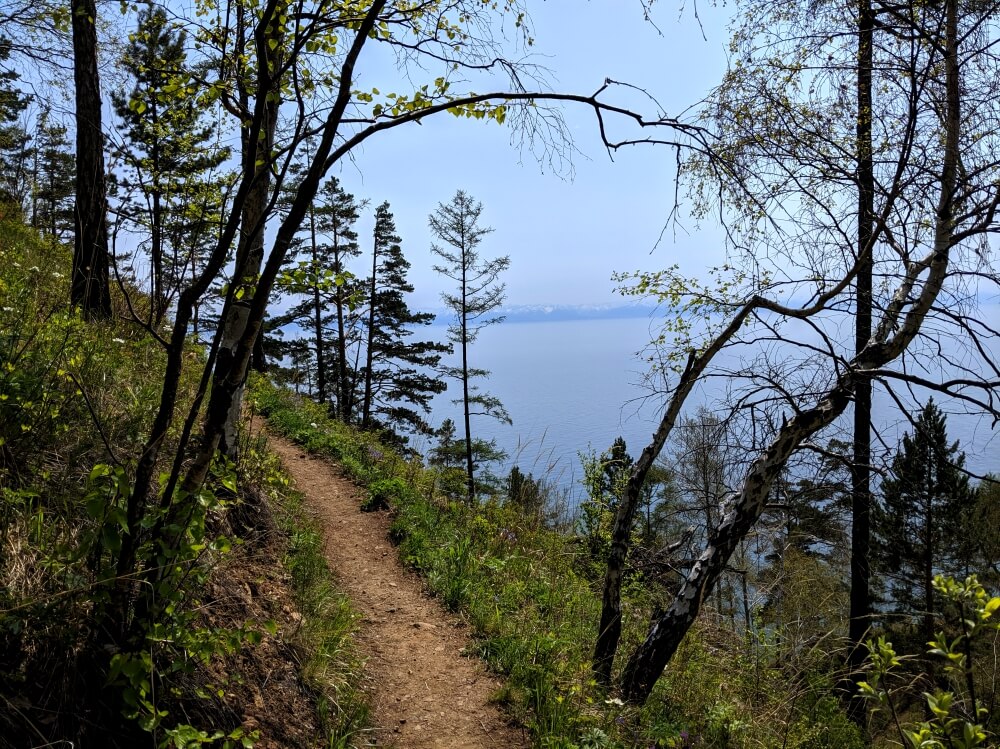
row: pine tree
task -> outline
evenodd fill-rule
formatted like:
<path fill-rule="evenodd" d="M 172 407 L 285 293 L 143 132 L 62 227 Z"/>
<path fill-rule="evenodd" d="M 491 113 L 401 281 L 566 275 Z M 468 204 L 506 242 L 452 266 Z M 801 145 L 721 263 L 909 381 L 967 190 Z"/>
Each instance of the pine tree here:
<path fill-rule="evenodd" d="M 67 127 L 52 122 L 50 109 L 44 108 L 38 118 L 35 137 L 36 145 L 33 158 L 32 180 L 34 187 L 31 199 L 31 222 L 34 227 L 57 240 L 63 240 L 73 229 L 74 222 L 73 201 L 75 193 L 75 164 L 67 134 Z"/>
<path fill-rule="evenodd" d="M 326 260 L 326 265 L 336 278 L 346 280 L 334 285 L 328 306 L 333 308 L 333 322 L 335 326 L 335 347 L 329 359 L 336 386 L 336 412 L 343 421 L 349 423 L 353 420 L 356 400 L 357 366 L 351 359 L 351 350 L 357 342 L 358 330 L 358 318 L 353 309 L 359 290 L 347 267 L 348 261 L 359 256 L 361 251 L 354 225 L 364 204 L 356 201 L 354 196 L 343 189 L 334 177 L 321 188 L 322 207 L 319 212 L 318 229 L 329 241 L 319 248 Z"/>
<path fill-rule="evenodd" d="M 467 445 L 464 439 L 458 437 L 456 426 L 452 419 L 446 418 L 436 432 L 439 442 L 431 450 L 428 459 L 429 464 L 441 469 L 441 489 L 445 495 L 455 498 L 463 496 L 468 497 Z M 485 491 L 501 490 L 498 478 L 486 469 L 489 464 L 505 460 L 507 456 L 505 452 L 499 449 L 494 440 L 486 440 L 474 438 L 471 445 L 472 458 L 475 481 L 474 491 L 477 496 Z"/>
<path fill-rule="evenodd" d="M 102 124 L 102 101 L 97 46 L 98 13 L 95 0 L 70 0 L 75 102 L 75 158 L 76 170 L 74 220 L 74 252 L 70 290 L 71 304 L 80 308 L 86 320 L 105 319 L 111 317 L 110 272 L 110 249 L 107 219 L 107 171 L 105 165 L 105 142 Z"/>
<path fill-rule="evenodd" d="M 334 410 L 341 419 L 350 421 L 356 396 L 357 366 L 349 360 L 358 343 L 358 316 L 351 308 L 361 289 L 346 266 L 348 260 L 361 254 L 354 226 L 361 207 L 352 195 L 343 190 L 335 178 L 321 188 L 321 199 L 309 209 L 304 235 L 296 238 L 288 267 L 277 285 L 280 293 L 300 300 L 283 314 L 274 318 L 274 326 L 279 328 L 294 323 L 309 333 L 302 341 L 311 349 L 317 401 L 334 405 Z"/>
<path fill-rule="evenodd" d="M 457 292 L 442 294 L 443 301 L 455 315 L 456 321 L 449 328 L 449 339 L 458 346 L 461 357 L 461 366 L 447 368 L 446 373 L 462 384 L 462 397 L 454 402 L 463 406 L 466 457 L 467 501 L 471 504 L 475 497 L 475 474 L 471 420 L 472 415 L 488 416 L 509 424 L 510 418 L 499 399 L 480 390 L 472 383 L 472 379 L 488 377 L 489 371 L 470 367 L 469 348 L 483 328 L 501 322 L 504 317 L 495 313 L 504 300 L 505 285 L 498 278 L 511 264 L 508 256 L 487 260 L 480 259 L 477 248 L 485 236 L 494 230 L 479 225 L 483 205 L 459 189 L 448 204 L 440 204 L 429 220 L 431 231 L 451 249 L 432 244 L 431 250 L 443 260 L 444 264 L 435 266 L 435 270 L 458 284 Z"/>
<path fill-rule="evenodd" d="M 450 345 L 429 341 L 409 341 L 413 326 L 427 326 L 433 323 L 435 315 L 411 311 L 404 296 L 414 291 L 407 279 L 410 264 L 403 255 L 389 203 L 384 202 L 377 208 L 372 259 L 372 273 L 367 282 L 368 294 L 368 316 L 366 326 L 366 364 L 364 370 L 364 393 L 361 425 L 366 428 L 377 424 L 397 434 L 399 429 L 424 433 L 430 431 L 424 416 L 430 412 L 430 402 L 433 396 L 446 390 L 446 383 L 434 374 L 442 355 L 451 352 Z"/>
<path fill-rule="evenodd" d="M 10 57 L 10 41 L 0 36 L 0 204 L 12 207 L 23 215 L 30 192 L 30 166 L 33 150 L 30 144 L 31 138 L 19 120 L 30 101 L 15 85 L 19 77 L 15 71 L 5 70 L 3 64 Z"/>
<path fill-rule="evenodd" d="M 143 233 L 148 235 L 154 322 L 159 323 L 173 296 L 189 277 L 195 277 L 203 260 L 204 247 L 210 246 L 220 223 L 223 181 L 216 172 L 229 155 L 229 149 L 214 145 L 215 128 L 206 122 L 197 99 L 170 95 L 177 82 L 188 78 L 185 32 L 172 27 L 163 8 L 151 6 L 139 13 L 138 28 L 132 35 L 122 61 L 133 80 L 132 92 L 117 91 L 111 98 L 128 140 L 118 151 L 126 165 L 126 173 L 119 184 L 128 194 L 122 208 Z"/>
<path fill-rule="evenodd" d="M 921 621 L 921 634 L 926 642 L 934 638 L 936 616 L 940 611 L 932 582 L 936 574 L 965 577 L 970 555 L 965 532 L 967 519 L 975 503 L 975 494 L 963 469 L 965 456 L 959 449 L 959 442 L 948 443 L 945 414 L 930 399 L 914 425 L 914 432 L 905 434 L 892 463 L 890 475 L 882 482 L 882 504 L 874 514 L 876 532 L 879 540 L 877 562 L 889 579 L 889 591 L 895 612 L 910 619 L 917 618 Z"/>

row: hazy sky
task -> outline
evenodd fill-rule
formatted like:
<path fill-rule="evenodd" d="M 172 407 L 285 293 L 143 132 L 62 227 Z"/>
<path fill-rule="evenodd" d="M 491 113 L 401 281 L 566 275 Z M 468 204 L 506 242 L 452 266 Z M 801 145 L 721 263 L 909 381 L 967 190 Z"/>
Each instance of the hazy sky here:
<path fill-rule="evenodd" d="M 484 204 L 483 222 L 496 230 L 480 247 L 484 257 L 509 254 L 513 263 L 506 276 L 509 304 L 584 304 L 620 301 L 609 278 L 615 270 L 651 269 L 678 262 L 695 272 L 721 258 L 718 235 L 710 230 L 696 232 L 692 221 L 685 222 L 691 233 L 669 231 L 653 253 L 673 201 L 674 152 L 668 148 L 643 146 L 617 152 L 612 159 L 600 144 L 593 114 L 582 106 L 563 109 L 579 153 L 573 157 L 574 178 L 554 174 L 511 143 L 512 129 L 492 122 L 457 119 L 447 114 L 373 138 L 338 175 L 347 189 L 372 203 L 358 227 L 363 247 L 369 244 L 372 208 L 385 199 L 391 203 L 406 254 L 413 264 L 414 307 L 437 308 L 445 281 L 433 273 L 427 215 L 461 188 Z M 550 70 L 553 89 L 590 95 L 609 77 L 648 89 L 672 116 L 698 101 L 721 77 L 726 65 L 726 9 L 699 7 L 706 40 L 690 8 L 681 12 L 678 4 L 657 3 L 652 24 L 644 20 L 639 0 L 529 2 L 535 40 L 534 61 Z M 621 135 L 636 135 L 636 130 L 622 130 Z"/>

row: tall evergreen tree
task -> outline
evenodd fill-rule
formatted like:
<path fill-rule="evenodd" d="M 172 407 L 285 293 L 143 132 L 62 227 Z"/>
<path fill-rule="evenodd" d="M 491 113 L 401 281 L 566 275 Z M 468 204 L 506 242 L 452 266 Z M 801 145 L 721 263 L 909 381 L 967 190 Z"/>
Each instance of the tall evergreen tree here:
<path fill-rule="evenodd" d="M 878 562 L 888 579 L 893 611 L 903 616 L 920 621 L 920 631 L 925 642 L 933 639 L 938 606 L 932 580 L 937 573 L 962 577 L 967 574 L 970 551 L 965 530 L 968 517 L 975 503 L 975 494 L 963 469 L 965 456 L 959 449 L 959 442 L 948 443 L 945 416 L 931 399 L 923 409 L 914 426 L 914 431 L 905 435 L 892 462 L 890 475 L 882 482 L 882 504 L 874 513 L 879 552 Z"/>
<path fill-rule="evenodd" d="M 294 323 L 307 332 L 306 338 L 297 340 L 311 349 L 316 388 L 315 397 L 320 402 L 332 406 L 339 418 L 350 420 L 356 395 L 357 368 L 350 360 L 359 345 L 358 317 L 353 307 L 360 292 L 359 285 L 347 268 L 347 260 L 360 254 L 354 225 L 361 207 L 352 195 L 344 190 L 335 178 L 321 188 L 321 198 L 308 208 L 304 230 L 295 239 L 288 267 L 277 284 L 278 291 L 299 300 L 291 308 L 273 319 L 273 326 L 279 328 Z M 290 189 L 296 189 L 298 170 L 294 170 Z"/>
<path fill-rule="evenodd" d="M 19 119 L 31 100 L 15 86 L 19 77 L 15 71 L 5 69 L 3 63 L 10 57 L 10 41 L 0 36 L 0 204 L 11 206 L 23 214 L 30 191 L 30 165 L 32 153 L 31 138 Z"/>
<path fill-rule="evenodd" d="M 72 232 L 74 223 L 73 202 L 75 191 L 75 162 L 71 150 L 66 127 L 52 121 L 50 110 L 46 108 L 41 111 L 36 124 L 35 145 L 32 171 L 31 222 L 34 227 L 57 240 L 61 240 Z"/>
<path fill-rule="evenodd" d="M 167 95 L 179 80 L 187 80 L 186 33 L 171 26 L 163 8 L 150 6 L 139 13 L 137 30 L 133 33 L 122 60 L 134 83 L 130 92 L 118 91 L 111 98 L 128 140 L 119 150 L 128 170 L 120 183 L 129 194 L 123 209 L 149 239 L 150 281 L 153 302 L 153 323 L 160 323 L 173 295 L 190 278 L 196 275 L 203 251 L 219 224 L 222 202 L 222 183 L 216 172 L 229 155 L 229 149 L 214 145 L 215 128 L 205 120 L 196 98 Z"/>
<path fill-rule="evenodd" d="M 359 203 L 354 196 L 343 189 L 336 178 L 331 178 L 320 190 L 321 207 L 318 214 L 318 230 L 327 240 L 321 247 L 325 266 L 333 273 L 335 278 L 347 280 L 334 284 L 326 308 L 332 308 L 335 335 L 332 353 L 324 355 L 331 359 L 336 398 L 336 413 L 345 422 L 351 422 L 354 416 L 356 397 L 357 367 L 351 363 L 351 353 L 358 336 L 358 319 L 353 310 L 358 290 L 357 284 L 349 280 L 351 276 L 347 266 L 351 259 L 359 256 L 361 251 L 357 233 L 354 227 L 364 203 Z"/>
<path fill-rule="evenodd" d="M 450 345 L 429 341 L 409 341 L 414 326 L 428 326 L 434 321 L 434 314 L 411 311 L 404 296 L 413 292 L 413 287 L 406 278 L 410 265 L 403 255 L 389 203 L 384 202 L 377 208 L 372 258 L 372 273 L 368 280 L 368 307 L 362 424 L 365 428 L 377 423 L 395 433 L 401 430 L 425 433 L 430 430 L 423 415 L 429 413 L 431 397 L 446 390 L 446 382 L 434 374 L 442 355 L 451 351 Z"/>
<path fill-rule="evenodd" d="M 71 301 L 89 319 L 111 317 L 109 262 L 110 254 L 107 221 L 107 195 L 101 96 L 97 49 L 97 13 L 95 0 L 70 0 L 74 80 L 75 85 L 76 183 L 74 253 L 71 286 Z"/>
<path fill-rule="evenodd" d="M 512 421 L 498 398 L 478 389 L 471 380 L 488 377 L 489 371 L 470 367 L 469 348 L 484 327 L 502 322 L 503 316 L 495 313 L 504 300 L 505 285 L 499 281 L 500 274 L 510 266 L 509 256 L 487 260 L 481 259 L 477 249 L 485 236 L 494 230 L 479 225 L 483 205 L 460 189 L 448 204 L 441 203 L 429 219 L 431 231 L 449 247 L 432 245 L 431 250 L 445 262 L 434 269 L 458 284 L 456 293 L 444 293 L 442 297 L 447 307 L 454 313 L 456 320 L 449 328 L 449 339 L 460 348 L 461 366 L 447 368 L 447 374 L 462 384 L 462 398 L 455 401 L 463 406 L 466 453 L 467 501 L 473 503 L 475 496 L 473 445 L 470 418 L 474 415 L 485 415 L 507 423 Z"/>

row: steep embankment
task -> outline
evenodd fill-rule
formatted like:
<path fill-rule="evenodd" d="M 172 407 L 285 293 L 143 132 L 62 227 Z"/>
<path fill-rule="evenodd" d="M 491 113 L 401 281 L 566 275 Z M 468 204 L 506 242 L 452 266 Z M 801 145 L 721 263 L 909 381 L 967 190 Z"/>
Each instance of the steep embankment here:
<path fill-rule="evenodd" d="M 305 497 L 306 507 L 314 513 L 325 535 L 327 559 L 343 590 L 363 617 L 359 645 L 368 658 L 367 686 L 373 705 L 374 739 L 378 746 L 395 746 L 403 748 L 447 747 L 456 749 L 486 747 L 521 747 L 529 745 L 523 733 L 510 727 L 490 699 L 500 685 L 477 660 L 462 656 L 469 642 L 465 627 L 456 617 L 447 615 L 435 600 L 428 598 L 417 575 L 404 571 L 388 539 L 388 519 L 382 514 L 360 512 L 362 493 L 331 465 L 281 438 L 271 437 L 271 445 Z"/>

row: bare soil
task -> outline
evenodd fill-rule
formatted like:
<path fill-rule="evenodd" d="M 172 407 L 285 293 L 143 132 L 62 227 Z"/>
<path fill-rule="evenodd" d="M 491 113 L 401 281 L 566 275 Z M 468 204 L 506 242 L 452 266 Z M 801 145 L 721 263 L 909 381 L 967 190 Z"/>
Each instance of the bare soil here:
<path fill-rule="evenodd" d="M 269 441 L 305 498 L 305 506 L 314 514 L 323 529 L 327 558 L 341 588 L 363 618 L 358 644 L 367 659 L 365 687 L 371 698 L 375 725 L 371 745 L 401 749 L 498 747 L 504 749 L 530 746 L 523 730 L 512 727 L 491 700 L 501 684 L 478 659 L 463 654 L 472 649 L 466 625 L 429 597 L 419 577 L 403 568 L 387 536 L 390 521 L 387 513 L 364 513 L 359 509 L 364 494 L 332 464 L 310 455 L 288 441 L 272 436 Z"/>

